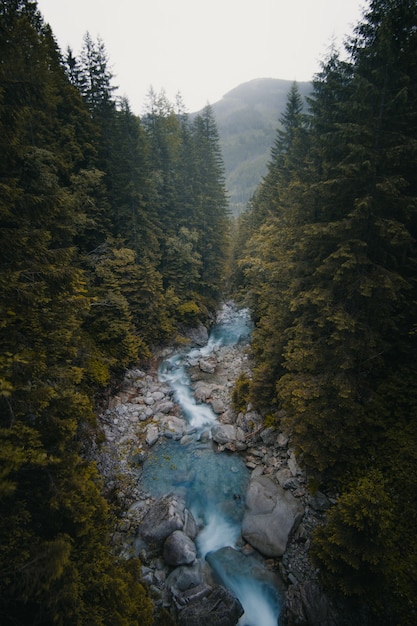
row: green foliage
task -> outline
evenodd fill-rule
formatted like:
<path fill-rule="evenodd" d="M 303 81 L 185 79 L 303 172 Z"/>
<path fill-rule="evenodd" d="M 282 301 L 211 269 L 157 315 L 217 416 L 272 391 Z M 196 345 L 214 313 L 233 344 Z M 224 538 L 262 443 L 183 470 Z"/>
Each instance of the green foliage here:
<path fill-rule="evenodd" d="M 219 160 L 205 169 L 193 162 L 197 139 L 185 117 L 178 118 L 163 101 L 146 128 L 132 113 L 126 100 L 116 106 L 104 43 L 86 36 L 79 60 L 69 50 L 65 65 L 49 27 L 44 23 L 34 1 L 7 0 L 0 5 L 0 477 L 0 612 L 3 624 L 116 625 L 153 624 L 153 605 L 140 583 L 140 562 L 115 559 L 110 538 L 116 521 L 102 493 L 103 486 L 95 465 L 82 458 L 95 424 L 94 398 L 130 365 L 150 358 L 152 346 L 170 339 L 178 323 L 195 323 L 208 314 L 207 301 L 220 291 L 225 251 L 221 248 L 227 224 L 224 196 L 214 193 L 222 188 Z M 211 185 L 212 231 L 201 234 L 203 185 Z M 212 274 L 206 262 L 203 279 L 202 238 L 214 265 Z M 214 137 L 214 120 L 209 130 Z"/>
<path fill-rule="evenodd" d="M 236 280 L 241 294 L 245 292 L 256 322 L 252 345 L 255 361 L 251 390 L 254 404 L 266 412 L 279 414 L 296 450 L 315 485 L 334 489 L 341 496 L 316 536 L 314 552 L 327 587 L 371 606 L 375 624 L 410 624 L 415 622 L 416 515 L 411 493 L 416 486 L 412 466 L 417 437 L 414 423 L 417 406 L 415 385 L 416 267 L 416 216 L 417 189 L 415 180 L 417 91 L 414 78 L 417 60 L 416 2 L 372 0 L 347 47 L 350 58 L 343 62 L 333 50 L 315 80 L 307 118 L 301 112 L 301 104 L 294 89 L 289 93 L 287 107 L 273 148 L 268 172 L 252 200 L 250 211 L 239 222 Z"/>
<path fill-rule="evenodd" d="M 236 412 L 245 411 L 249 400 L 251 381 L 246 373 L 241 373 L 236 380 L 233 388 L 232 395 L 232 400 L 233 406 Z"/>

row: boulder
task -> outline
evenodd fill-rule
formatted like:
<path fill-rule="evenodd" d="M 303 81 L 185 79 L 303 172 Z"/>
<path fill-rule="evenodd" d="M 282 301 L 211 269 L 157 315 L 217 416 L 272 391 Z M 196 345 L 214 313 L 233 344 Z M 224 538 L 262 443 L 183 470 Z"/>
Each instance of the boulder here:
<path fill-rule="evenodd" d="M 158 405 L 157 409 L 159 413 L 167 414 L 171 412 L 174 408 L 174 404 L 172 401 L 166 400 L 165 400 Z"/>
<path fill-rule="evenodd" d="M 163 556 L 166 563 L 172 566 L 187 565 L 193 563 L 196 558 L 197 550 L 193 541 L 181 530 L 176 530 L 166 538 L 163 548 Z"/>
<path fill-rule="evenodd" d="M 185 517 L 185 504 L 183 500 L 177 496 L 173 495 L 168 495 L 158 501 L 149 508 L 140 525 L 139 530 L 139 534 L 144 541 L 149 545 L 161 547 L 169 535 L 171 535 L 174 531 L 183 529 Z"/>
<path fill-rule="evenodd" d="M 187 328 L 185 332 L 185 336 L 189 338 L 192 343 L 198 346 L 205 346 L 208 341 L 208 330 L 201 323 L 197 326 L 192 328 Z"/>
<path fill-rule="evenodd" d="M 304 512 L 304 508 L 298 500 L 267 476 L 261 475 L 251 479 L 246 496 L 245 512 L 242 524 L 242 535 L 246 541 L 266 557 L 279 557 L 285 552 L 288 540 L 300 522 Z"/>
<path fill-rule="evenodd" d="M 205 373 L 211 374 L 215 373 L 216 365 L 213 361 L 209 360 L 202 360 L 202 358 L 199 362 L 199 367 L 201 371 Z"/>
<path fill-rule="evenodd" d="M 210 400 L 210 403 L 214 412 L 215 413 L 219 415 L 225 412 L 226 408 L 223 401 L 220 399 L 217 398 Z"/>
<path fill-rule="evenodd" d="M 212 428 L 211 433 L 212 431 L 212 436 L 213 440 L 217 443 L 224 444 L 229 443 L 235 441 L 236 437 L 236 426 L 229 424 L 216 423 Z"/>
<path fill-rule="evenodd" d="M 159 431 L 157 426 L 153 424 L 149 424 L 147 428 L 146 433 L 146 442 L 149 447 L 150 447 L 155 444 L 159 437 Z"/>
<path fill-rule="evenodd" d="M 321 588 L 315 582 L 308 582 L 294 584 L 289 587 L 279 618 L 279 626 L 350 626 L 353 624 L 356 626 L 366 626 L 369 622 L 366 613 L 355 609 L 347 603 L 340 606 L 332 601 L 326 596 Z"/>
<path fill-rule="evenodd" d="M 235 626 L 244 612 L 242 606 L 239 601 L 231 592 L 220 586 L 216 586 L 210 590 L 208 594 L 195 601 L 192 601 L 180 611 L 177 622 L 179 626 L 200 626 L 204 625 L 229 626 Z"/>
<path fill-rule="evenodd" d="M 174 569 L 169 575 L 166 580 L 166 587 L 172 594 L 177 595 L 192 588 L 198 587 L 203 583 L 205 578 L 202 566 L 200 561 L 198 560 L 187 566 L 182 565 Z"/>
<path fill-rule="evenodd" d="M 211 385 L 203 381 L 199 381 L 194 388 L 194 396 L 197 402 L 206 402 L 210 398 L 214 388 L 217 386 Z"/>
<path fill-rule="evenodd" d="M 171 439 L 178 440 L 182 438 L 185 433 L 187 425 L 186 421 L 180 418 L 173 416 L 168 416 L 161 419 L 161 429 L 163 433 L 166 437 Z"/>

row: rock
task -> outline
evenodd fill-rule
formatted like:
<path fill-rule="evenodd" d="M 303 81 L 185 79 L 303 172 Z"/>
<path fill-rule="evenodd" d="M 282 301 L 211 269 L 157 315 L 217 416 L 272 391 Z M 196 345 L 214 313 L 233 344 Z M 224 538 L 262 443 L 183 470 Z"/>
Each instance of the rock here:
<path fill-rule="evenodd" d="M 308 582 L 307 583 L 291 585 L 286 595 L 286 598 L 280 615 L 279 622 L 280 626 L 335 626 L 341 624 L 328 599 L 317 584 Z"/>
<path fill-rule="evenodd" d="M 292 475 L 295 476 L 300 475 L 303 473 L 297 462 L 294 452 L 291 451 L 290 454 L 288 461 L 288 467 L 290 470 Z"/>
<path fill-rule="evenodd" d="M 148 446 L 150 447 L 155 444 L 159 437 L 159 431 L 157 426 L 153 424 L 149 424 L 146 430 L 146 438 L 145 440 Z"/>
<path fill-rule="evenodd" d="M 280 448 L 286 448 L 288 444 L 288 435 L 287 437 L 284 433 L 280 433 L 278 436 L 276 441 L 276 445 Z"/>
<path fill-rule="evenodd" d="M 233 588 L 239 586 L 243 580 L 251 580 L 254 584 L 259 583 L 262 587 L 265 594 L 272 598 L 276 598 L 278 602 L 284 591 L 284 585 L 281 578 L 267 568 L 265 564 L 249 550 L 247 554 L 241 551 L 231 547 L 224 547 L 207 554 L 206 559 L 219 581 Z"/>
<path fill-rule="evenodd" d="M 203 381 L 199 381 L 195 386 L 194 391 L 194 396 L 197 402 L 206 402 L 211 396 L 214 386 L 208 384 Z"/>
<path fill-rule="evenodd" d="M 309 504 L 314 510 L 319 511 L 325 511 L 330 508 L 330 502 L 328 498 L 322 492 L 318 491 L 315 495 L 310 497 Z"/>
<path fill-rule="evenodd" d="M 210 399 L 210 403 L 214 412 L 215 413 L 219 415 L 225 412 L 225 406 L 222 400 L 216 398 L 211 400 Z"/>
<path fill-rule="evenodd" d="M 171 401 L 163 401 L 165 402 L 161 402 L 158 406 L 158 412 L 160 413 L 167 414 L 171 412 L 174 408 L 174 403 Z"/>
<path fill-rule="evenodd" d="M 166 588 L 174 595 L 178 595 L 182 592 L 194 587 L 197 587 L 204 582 L 204 574 L 200 561 L 197 560 L 190 565 L 186 566 L 179 566 L 170 573 L 166 581 Z"/>
<path fill-rule="evenodd" d="M 213 440 L 217 443 L 222 444 L 226 444 L 239 442 L 243 442 L 245 437 L 243 431 L 239 428 L 231 424 L 215 423 L 211 430 Z"/>
<path fill-rule="evenodd" d="M 188 509 L 184 509 L 184 523 L 183 530 L 186 534 L 189 537 L 193 540 L 196 538 L 199 531 L 199 529 L 194 517 Z"/>
<path fill-rule="evenodd" d="M 215 372 L 216 366 L 214 362 L 213 361 L 205 360 L 200 360 L 199 363 L 199 367 L 201 371 L 205 373 L 212 374 Z"/>
<path fill-rule="evenodd" d="M 167 437 L 172 439 L 177 440 L 181 439 L 185 432 L 187 424 L 183 419 L 173 416 L 164 417 L 161 421 L 161 427 L 163 434 Z"/>
<path fill-rule="evenodd" d="M 235 626 L 244 612 L 242 606 L 239 601 L 231 592 L 220 586 L 216 586 L 209 591 L 207 595 L 196 601 L 191 602 L 180 611 L 177 622 L 179 626 L 200 626 L 204 625 L 219 626 Z"/>
<path fill-rule="evenodd" d="M 234 425 L 217 423 L 211 428 L 212 436 L 213 440 L 218 443 L 223 444 L 231 442 L 236 439 L 236 429 Z"/>
<path fill-rule="evenodd" d="M 269 428 L 265 428 L 260 434 L 260 437 L 264 445 L 271 446 L 271 448 L 274 444 L 276 440 L 276 432 L 275 428 L 271 427 L 267 427 Z"/>
<path fill-rule="evenodd" d="M 184 333 L 187 338 L 189 338 L 192 343 L 198 346 L 205 346 L 208 341 L 208 333 L 207 328 L 200 323 L 197 327 L 192 328 L 188 328 Z"/>
<path fill-rule="evenodd" d="M 245 512 L 242 524 L 242 534 L 243 538 L 266 557 L 277 557 L 282 555 L 285 551 L 289 538 L 299 524 L 304 513 L 304 507 L 288 491 L 284 491 L 281 486 L 272 481 L 268 476 L 264 475 L 251 479 L 246 496 Z"/>
<path fill-rule="evenodd" d="M 167 537 L 175 531 L 183 529 L 185 518 L 185 504 L 183 500 L 177 496 L 173 495 L 168 495 L 161 499 L 151 506 L 141 522 L 139 529 L 139 533 L 142 539 L 147 543 L 153 546 L 155 545 L 161 547 Z"/>
<path fill-rule="evenodd" d="M 194 562 L 196 558 L 197 550 L 194 543 L 183 531 L 177 530 L 166 538 L 163 548 L 163 556 L 166 563 L 172 566 L 186 565 Z"/>

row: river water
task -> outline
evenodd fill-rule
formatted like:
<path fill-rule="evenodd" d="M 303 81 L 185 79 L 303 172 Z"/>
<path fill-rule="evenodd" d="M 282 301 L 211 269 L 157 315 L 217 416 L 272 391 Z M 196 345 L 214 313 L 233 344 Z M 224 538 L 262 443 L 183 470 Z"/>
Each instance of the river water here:
<path fill-rule="evenodd" d="M 274 576 L 266 569 L 260 556 L 247 556 L 240 551 L 241 537 L 240 533 L 244 510 L 245 493 L 250 479 L 249 471 L 240 455 L 236 453 L 226 452 L 218 453 L 211 440 L 211 427 L 216 423 L 217 417 L 208 404 L 195 402 L 187 365 L 200 357 L 208 357 L 219 348 L 248 342 L 251 331 L 251 321 L 247 310 L 240 310 L 231 305 L 225 305 L 219 314 L 218 322 L 211 331 L 207 345 L 199 349 L 193 349 L 187 354 L 177 353 L 162 363 L 159 372 L 160 379 L 168 383 L 173 390 L 175 398 L 189 424 L 189 436 L 186 445 L 167 438 L 150 456 L 144 465 L 141 482 L 148 491 L 158 496 L 175 492 L 185 494 L 186 502 L 201 530 L 196 539 L 198 557 L 202 560 L 206 559 L 219 582 L 230 589 L 239 599 L 245 611 L 239 622 L 239 626 L 276 626 L 280 609 L 280 597 Z"/>

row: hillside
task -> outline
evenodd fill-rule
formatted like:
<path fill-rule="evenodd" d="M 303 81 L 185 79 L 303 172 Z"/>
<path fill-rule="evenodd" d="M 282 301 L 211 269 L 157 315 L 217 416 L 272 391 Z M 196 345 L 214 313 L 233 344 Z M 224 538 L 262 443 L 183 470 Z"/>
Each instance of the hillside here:
<path fill-rule="evenodd" d="M 239 85 L 224 95 L 221 100 L 213 104 L 223 154 L 226 173 L 226 184 L 230 197 L 231 211 L 236 215 L 243 211 L 266 170 L 266 166 L 269 160 L 271 147 L 274 141 L 279 119 L 285 107 L 287 96 L 293 81 L 268 78 L 259 78 Z M 307 82 L 296 83 L 304 98 L 311 90 L 311 83 Z"/>

